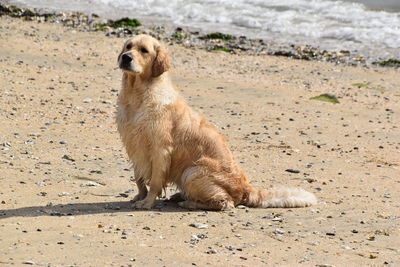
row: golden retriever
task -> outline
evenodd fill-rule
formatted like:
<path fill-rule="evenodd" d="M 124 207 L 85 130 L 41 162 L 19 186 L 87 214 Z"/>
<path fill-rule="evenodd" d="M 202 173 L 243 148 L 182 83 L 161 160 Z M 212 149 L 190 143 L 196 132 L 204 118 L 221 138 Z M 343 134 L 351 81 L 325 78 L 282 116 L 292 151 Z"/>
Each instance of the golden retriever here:
<path fill-rule="evenodd" d="M 170 59 L 164 47 L 155 39 L 147 35 L 139 35 L 127 41 L 118 57 L 119 68 L 123 71 L 122 86 L 118 99 L 117 122 L 119 132 L 134 170 L 135 180 L 139 191 L 133 200 L 133 208 L 151 209 L 164 188 L 169 184 L 175 184 L 179 190 L 183 201 L 177 203 L 182 207 L 190 209 L 224 210 L 233 208 L 238 205 L 245 205 L 251 207 L 284 207 L 288 208 L 309 206 L 316 203 L 316 198 L 312 193 L 296 188 L 273 188 L 266 190 L 255 189 L 235 161 L 226 143 L 226 139 L 201 115 L 191 109 L 178 92 L 174 88 L 170 80 L 168 71 L 171 66 Z"/>

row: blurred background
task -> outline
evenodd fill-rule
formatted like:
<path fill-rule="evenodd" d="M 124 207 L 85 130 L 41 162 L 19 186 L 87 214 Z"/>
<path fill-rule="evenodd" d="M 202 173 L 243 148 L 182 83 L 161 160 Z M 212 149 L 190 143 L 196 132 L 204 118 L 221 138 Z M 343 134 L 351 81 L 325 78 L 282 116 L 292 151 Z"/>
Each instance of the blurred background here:
<path fill-rule="evenodd" d="M 281 43 L 300 45 L 309 45 L 328 50 L 350 50 L 362 55 L 384 58 L 400 58 L 400 0 L 345 0 L 341 1 L 327 0 L 196 0 L 73 0 L 66 1 L 59 0 L 16 0 L 7 2 L 28 7 L 45 8 L 61 11 L 79 11 L 87 13 L 95 13 L 107 18 L 114 19 L 124 17 L 136 18 L 148 24 L 183 26 L 189 27 L 207 32 L 216 31 Z"/>

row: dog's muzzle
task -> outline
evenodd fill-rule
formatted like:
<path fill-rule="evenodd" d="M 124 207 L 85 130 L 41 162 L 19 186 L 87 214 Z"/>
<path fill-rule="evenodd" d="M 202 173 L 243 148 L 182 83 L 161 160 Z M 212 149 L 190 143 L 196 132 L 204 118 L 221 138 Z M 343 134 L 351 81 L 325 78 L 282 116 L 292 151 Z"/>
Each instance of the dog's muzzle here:
<path fill-rule="evenodd" d="M 126 64 L 130 63 L 133 59 L 132 53 L 126 53 L 122 55 L 122 63 L 125 64 Z"/>
<path fill-rule="evenodd" d="M 120 64 L 120 68 L 125 69 L 130 69 L 131 67 L 131 62 L 133 61 L 133 57 L 132 53 L 128 52 L 130 53 L 124 53 L 121 57 Z"/>

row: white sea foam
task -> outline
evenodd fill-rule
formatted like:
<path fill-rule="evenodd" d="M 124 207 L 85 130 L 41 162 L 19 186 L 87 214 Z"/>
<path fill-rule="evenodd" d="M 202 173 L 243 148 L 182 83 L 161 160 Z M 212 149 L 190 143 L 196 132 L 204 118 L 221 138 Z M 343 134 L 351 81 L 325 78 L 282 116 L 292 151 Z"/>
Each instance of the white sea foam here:
<path fill-rule="evenodd" d="M 281 42 L 303 44 L 312 44 L 326 49 L 373 50 L 379 50 L 384 57 L 386 52 L 394 56 L 400 57 L 400 13 L 369 10 L 361 4 L 357 3 L 328 0 L 192 0 L 75 0 L 66 1 L 54 0 L 16 0 L 16 2 L 24 2 L 31 6 L 38 6 L 59 8 L 63 6 L 67 8 L 76 10 L 80 7 L 90 6 L 90 12 L 104 15 L 119 14 L 128 14 L 132 17 L 163 20 L 182 26 L 199 27 L 206 31 L 221 31 Z"/>

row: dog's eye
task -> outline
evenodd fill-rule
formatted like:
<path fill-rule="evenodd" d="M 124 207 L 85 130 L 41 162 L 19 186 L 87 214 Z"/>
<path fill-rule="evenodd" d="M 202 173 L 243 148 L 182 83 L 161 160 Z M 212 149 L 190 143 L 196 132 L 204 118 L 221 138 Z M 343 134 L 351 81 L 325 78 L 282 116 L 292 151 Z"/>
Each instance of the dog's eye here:
<path fill-rule="evenodd" d="M 142 47 L 141 50 L 142 53 L 148 53 L 148 50 L 146 48 Z"/>
<path fill-rule="evenodd" d="M 126 47 L 126 49 L 130 50 L 132 47 L 131 43 L 130 45 L 129 43 Z"/>

